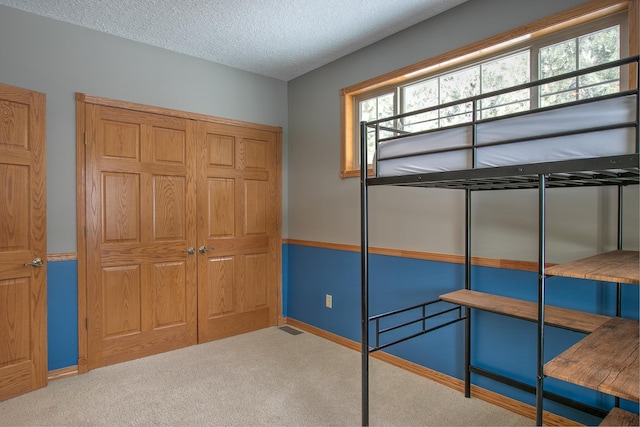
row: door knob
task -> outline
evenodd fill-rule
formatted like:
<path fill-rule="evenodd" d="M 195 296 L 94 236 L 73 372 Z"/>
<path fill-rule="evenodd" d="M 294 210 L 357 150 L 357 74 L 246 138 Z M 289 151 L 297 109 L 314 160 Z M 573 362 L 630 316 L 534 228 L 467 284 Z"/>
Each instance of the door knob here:
<path fill-rule="evenodd" d="M 43 260 L 40 258 L 36 257 L 30 262 L 24 264 L 24 266 L 42 267 L 44 264 Z"/>
<path fill-rule="evenodd" d="M 196 254 L 194 253 L 196 252 L 194 247 L 191 247 L 183 251 L 190 255 Z"/>
<path fill-rule="evenodd" d="M 203 254 L 208 252 L 209 250 L 213 250 L 213 248 L 208 248 L 203 245 L 199 247 L 199 252 Z"/>

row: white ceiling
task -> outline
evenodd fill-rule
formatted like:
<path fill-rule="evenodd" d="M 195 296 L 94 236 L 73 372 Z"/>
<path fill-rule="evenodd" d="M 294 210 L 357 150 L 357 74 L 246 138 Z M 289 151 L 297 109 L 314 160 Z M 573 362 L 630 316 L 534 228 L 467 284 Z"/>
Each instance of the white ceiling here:
<path fill-rule="evenodd" d="M 286 81 L 294 78 L 460 4 L 467 0 L 0 0 L 0 4 L 140 42 L 237 68 Z"/>

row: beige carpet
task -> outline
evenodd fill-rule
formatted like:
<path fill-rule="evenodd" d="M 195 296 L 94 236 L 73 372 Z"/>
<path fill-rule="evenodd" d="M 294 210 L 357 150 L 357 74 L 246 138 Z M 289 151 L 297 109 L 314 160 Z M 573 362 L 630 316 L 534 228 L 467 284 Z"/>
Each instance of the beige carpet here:
<path fill-rule="evenodd" d="M 0 426 L 68 425 L 81 426 L 124 425 L 139 426 L 203 426 L 207 425 L 232 426 L 270 425 L 279 426 L 353 426 L 361 424 L 360 353 L 308 333 L 292 335 L 277 328 L 263 330 L 91 371 L 87 374 L 54 381 L 48 387 L 0 403 Z M 476 399 L 465 399 L 461 393 L 375 359 L 371 359 L 370 378 L 371 396 L 370 425 L 492 425 L 535 425 L 534 421 Z"/>

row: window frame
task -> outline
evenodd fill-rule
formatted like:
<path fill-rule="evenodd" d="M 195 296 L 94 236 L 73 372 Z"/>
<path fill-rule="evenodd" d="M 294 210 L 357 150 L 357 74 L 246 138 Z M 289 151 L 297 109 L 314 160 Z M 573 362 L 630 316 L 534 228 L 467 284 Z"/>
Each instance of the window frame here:
<path fill-rule="evenodd" d="M 463 47 L 345 88 L 340 91 L 341 105 L 341 155 L 340 178 L 360 177 L 360 168 L 358 163 L 359 139 L 359 101 L 395 91 L 399 100 L 398 88 L 407 85 L 500 56 L 509 54 L 532 45 L 537 51 L 541 46 L 572 37 L 571 28 L 580 28 L 574 32 L 573 38 L 589 32 L 591 28 L 600 28 L 617 24 L 621 24 L 621 50 L 628 52 L 624 56 L 637 55 L 639 50 L 638 32 L 640 13 L 639 0 L 595 0 L 588 3 Z M 538 60 L 530 62 L 532 80 L 538 73 Z M 634 86 L 636 79 L 635 75 L 621 76 L 630 86 Z M 626 13 L 626 19 L 621 19 L 616 15 Z M 371 176 L 373 172 L 370 166 L 367 171 Z M 619 22 L 611 23 L 613 18 Z"/>

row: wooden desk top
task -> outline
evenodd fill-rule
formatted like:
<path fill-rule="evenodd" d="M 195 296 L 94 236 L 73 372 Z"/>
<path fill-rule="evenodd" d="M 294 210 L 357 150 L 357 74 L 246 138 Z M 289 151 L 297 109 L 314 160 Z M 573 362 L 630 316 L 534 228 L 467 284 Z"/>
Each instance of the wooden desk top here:
<path fill-rule="evenodd" d="M 603 420 L 599 425 L 602 426 L 639 426 L 639 415 L 614 407 L 608 415 Z"/>
<path fill-rule="evenodd" d="M 546 364 L 544 370 L 546 375 L 633 401 L 638 402 L 640 393 L 639 345 L 639 323 L 635 320 L 619 318 L 613 318 L 601 327 Z"/>
<path fill-rule="evenodd" d="M 638 251 L 631 251 L 622 250 L 618 251 L 613 251 L 574 261 L 546 268 L 546 274 L 550 275 L 586 279 L 633 284 L 640 284 L 640 259 Z"/>
<path fill-rule="evenodd" d="M 538 303 L 464 289 L 439 296 L 444 301 L 469 307 L 536 322 L 538 315 Z M 551 325 L 585 333 L 591 333 L 611 319 L 611 317 L 553 306 L 545 305 L 545 323 Z"/>

